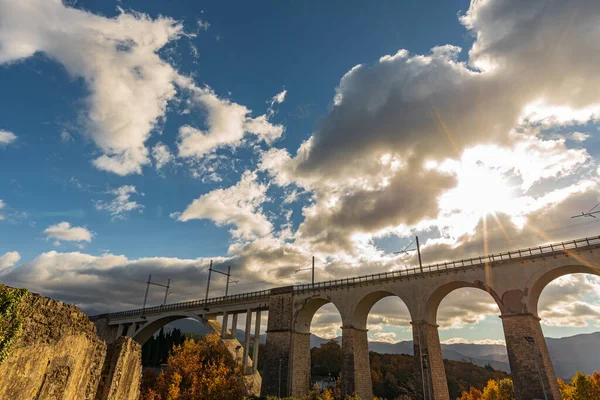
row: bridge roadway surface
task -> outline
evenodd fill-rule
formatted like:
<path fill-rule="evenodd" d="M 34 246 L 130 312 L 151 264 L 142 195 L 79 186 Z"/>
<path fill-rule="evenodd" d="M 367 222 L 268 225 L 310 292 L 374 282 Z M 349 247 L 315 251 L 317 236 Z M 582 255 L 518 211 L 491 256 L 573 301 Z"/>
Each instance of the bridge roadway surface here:
<path fill-rule="evenodd" d="M 369 311 L 376 302 L 387 296 L 397 296 L 405 303 L 411 315 L 415 361 L 416 395 L 420 398 L 445 400 L 449 398 L 436 320 L 438 305 L 449 292 L 462 287 L 474 287 L 488 292 L 498 304 L 500 311 L 517 400 L 528 400 L 536 398 L 561 399 L 537 313 L 538 299 L 545 286 L 560 276 L 573 273 L 588 273 L 600 275 L 600 236 L 590 237 L 459 260 L 442 262 L 426 266 L 308 284 L 303 284 L 213 298 L 164 305 L 93 316 L 100 336 L 112 340 L 121 335 L 130 336 L 142 344 L 160 327 L 177 319 L 194 318 L 219 333 L 233 353 L 239 349 L 234 329 L 229 330 L 228 317 L 232 317 L 233 326 L 237 327 L 237 315 L 243 313 L 247 314 L 243 361 L 246 370 L 262 387 L 262 395 L 300 396 L 308 392 L 310 376 L 310 324 L 315 312 L 325 303 L 334 303 L 342 318 L 342 392 L 358 394 L 363 400 L 372 398 L 366 323 Z M 249 355 L 251 319 L 255 313 L 254 349 L 258 348 L 258 333 L 260 329 L 260 312 L 269 310 L 263 377 L 259 375 Z M 216 316 L 222 316 L 223 324 L 217 322 Z M 524 337 L 533 338 L 533 343 L 524 341 Z M 255 351 L 252 360 L 259 356 Z"/>

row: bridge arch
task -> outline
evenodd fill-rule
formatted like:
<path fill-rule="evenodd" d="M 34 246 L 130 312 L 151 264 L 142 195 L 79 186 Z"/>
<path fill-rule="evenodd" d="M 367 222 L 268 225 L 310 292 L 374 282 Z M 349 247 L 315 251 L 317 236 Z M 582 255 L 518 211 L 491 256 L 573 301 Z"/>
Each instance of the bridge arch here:
<path fill-rule="evenodd" d="M 402 301 L 407 308 L 412 321 L 412 311 L 410 305 L 403 296 L 388 290 L 376 290 L 369 293 L 360 298 L 352 310 L 346 321 L 344 323 L 353 328 L 365 330 L 367 329 L 367 323 L 369 314 L 376 303 L 385 298 L 394 297 Z"/>
<path fill-rule="evenodd" d="M 455 290 L 463 288 L 474 288 L 482 290 L 490 294 L 498 306 L 502 315 L 505 311 L 505 308 L 500 297 L 492 287 L 481 281 L 477 281 L 473 282 L 457 280 L 446 283 L 433 290 L 426 301 L 424 312 L 424 322 L 428 323 L 432 325 L 437 325 L 437 315 L 440 304 L 445 297 Z"/>
<path fill-rule="evenodd" d="M 526 289 L 528 294 L 526 306 L 527 306 L 527 311 L 538 317 L 538 307 L 539 299 L 544 289 L 549 284 L 556 279 L 566 275 L 581 273 L 600 276 L 600 267 L 581 264 L 574 264 L 570 263 L 547 270 L 541 271 L 532 277 Z"/>
<path fill-rule="evenodd" d="M 344 319 L 344 315 L 341 311 L 342 309 L 330 298 L 322 296 L 317 296 L 305 300 L 300 309 L 296 312 L 294 319 L 294 332 L 299 333 L 304 333 L 309 334 L 310 332 L 311 325 L 314 316 L 321 307 L 327 304 L 332 304 L 340 315 L 343 323 Z"/>
<path fill-rule="evenodd" d="M 149 321 L 138 329 L 137 329 L 132 338 L 141 345 L 143 346 L 147 340 L 149 340 L 154 334 L 158 330 L 171 322 L 181 319 L 188 318 L 196 320 L 200 323 L 209 331 L 211 331 L 210 327 L 204 319 L 192 313 L 184 312 L 176 312 L 174 313 L 166 314 Z"/>

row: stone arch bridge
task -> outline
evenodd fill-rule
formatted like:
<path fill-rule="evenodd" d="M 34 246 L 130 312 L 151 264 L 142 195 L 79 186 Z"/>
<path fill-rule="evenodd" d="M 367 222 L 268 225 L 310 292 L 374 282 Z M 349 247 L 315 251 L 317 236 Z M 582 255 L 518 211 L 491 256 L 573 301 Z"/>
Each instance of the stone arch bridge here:
<path fill-rule="evenodd" d="M 411 315 L 418 396 L 425 399 L 449 399 L 436 318 L 438 306 L 445 296 L 458 288 L 471 287 L 486 291 L 494 298 L 500 310 L 516 399 L 561 399 L 541 327 L 537 309 L 539 297 L 545 286 L 558 277 L 574 273 L 600 274 L 600 236 L 478 257 L 383 273 L 241 294 L 169 305 L 94 316 L 99 335 L 109 342 L 122 335 L 130 336 L 142 344 L 161 326 L 180 318 L 194 318 L 219 333 L 236 357 L 240 344 L 228 327 L 229 317 L 237 327 L 237 314 L 245 313 L 247 317 L 242 359 L 246 373 L 261 385 L 256 367 L 261 312 L 268 310 L 267 334 L 261 391 L 262 395 L 297 396 L 308 393 L 310 377 L 310 325 L 314 314 L 324 304 L 333 303 L 342 317 L 342 390 L 349 394 L 357 393 L 361 399 L 372 399 L 372 393 L 366 324 L 369 312 L 375 303 L 386 296 L 398 296 L 406 305 Z M 256 317 L 254 337 L 250 337 L 252 315 Z M 251 358 L 248 350 L 252 340 L 254 344 L 254 353 Z M 224 319 L 222 324 L 215 319 L 220 315 Z"/>

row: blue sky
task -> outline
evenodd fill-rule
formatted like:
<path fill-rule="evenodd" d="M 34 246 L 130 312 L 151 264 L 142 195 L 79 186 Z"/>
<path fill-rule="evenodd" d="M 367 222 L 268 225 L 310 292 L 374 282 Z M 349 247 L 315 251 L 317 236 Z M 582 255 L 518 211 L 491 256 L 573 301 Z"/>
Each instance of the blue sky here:
<path fill-rule="evenodd" d="M 319 118 L 325 114 L 340 76 L 358 63 L 369 62 L 403 47 L 419 53 L 428 51 L 440 37 L 429 29 L 431 25 L 444 27 L 443 37 L 449 42 L 463 45 L 472 41 L 456 22 L 456 11 L 468 8 L 468 2 L 445 3 L 435 7 L 425 2 L 407 8 L 396 2 L 382 2 L 380 8 L 358 3 L 352 6 L 341 2 L 303 2 L 247 4 L 236 2 L 190 2 L 167 2 L 76 2 L 76 7 L 109 17 L 118 16 L 117 6 L 146 13 L 152 17 L 167 15 L 183 23 L 185 32 L 198 32 L 198 19 L 210 24 L 207 30 L 200 29 L 196 38 L 182 38 L 168 47 L 174 52 L 162 51 L 173 57 L 180 72 L 194 75 L 199 84 L 207 84 L 217 92 L 247 106 L 257 114 L 265 112 L 271 97 L 285 89 L 288 93 L 286 101 L 279 106 L 274 121 L 285 125 L 286 131 L 278 146 L 294 150 L 309 137 Z M 245 168 L 252 166 L 252 152 L 242 149 L 234 154 L 224 151 L 236 163 L 236 171 L 227 171 L 221 183 L 207 183 L 192 179 L 185 170 L 158 172 L 149 168 L 140 176 L 120 177 L 97 170 L 89 163 L 96 150 L 76 123 L 87 90 L 84 80 L 69 75 L 65 68 L 41 53 L 14 65 L 3 65 L 1 75 L 3 91 L 0 95 L 3 129 L 19 133 L 19 141 L 9 150 L 2 149 L 2 169 L 11 170 L 0 183 L 4 201 L 35 218 L 36 224 L 52 225 L 69 217 L 72 224 L 85 225 L 98 235 L 85 251 L 98 255 L 106 250 L 133 258 L 152 256 L 168 256 L 189 258 L 206 257 L 226 253 L 228 245 L 228 229 L 203 221 L 177 225 L 169 217 L 170 213 L 182 210 L 192 199 L 217 187 L 235 183 Z M 143 215 L 134 213 L 125 221 L 112 221 L 95 209 L 93 201 L 105 198 L 102 192 L 126 184 L 145 194 Z M 0 232 L 3 252 L 19 247 L 23 259 L 30 259 L 52 247 L 39 232 L 40 227 L 22 223 Z M 175 143 L 178 127 L 191 119 L 174 112 L 166 112 L 166 122 L 156 129 L 162 133 L 148 142 Z M 65 143 L 59 139 L 65 130 L 74 138 Z M 190 45 L 198 47 L 198 60 L 193 57 Z M 90 187 L 88 192 L 80 190 L 77 183 Z M 64 244 L 66 249 L 73 250 L 74 245 Z M 198 122 L 203 116 L 193 116 Z M 237 12 L 229 12 L 234 5 Z M 433 15 L 426 10 L 436 10 Z"/>
<path fill-rule="evenodd" d="M 253 290 L 306 280 L 306 274 L 293 272 L 317 256 L 321 280 L 415 264 L 415 256 L 392 255 L 419 234 L 427 262 L 482 253 L 484 228 L 492 251 L 598 233 L 592 221 L 571 221 L 569 217 L 598 203 L 599 99 L 593 88 L 598 60 L 591 44 L 598 38 L 592 26 L 599 7 L 577 3 L 570 6 L 534 2 L 523 8 L 515 1 L 342 2 L 292 1 L 238 2 L 159 1 L 71 2 L 31 0 L 17 4 L 0 0 L 0 191 L 0 279 L 79 304 L 90 312 L 138 306 L 124 290 L 141 290 L 149 272 L 158 279 L 182 277 L 174 301 L 200 297 L 209 258 L 232 267 L 242 284 L 235 291 Z M 598 330 L 592 320 L 600 316 L 600 289 L 594 277 L 581 277 L 554 287 L 561 303 L 547 303 L 547 335 L 556 336 Z M 500 324 L 482 293 L 463 296 L 457 292 L 448 297 L 448 311 L 456 304 L 482 304 L 443 323 L 442 338 L 502 339 Z M 326 308 L 315 320 L 314 332 L 333 335 L 337 327 Z M 394 332 L 385 340 L 402 340 L 411 330 L 382 322 L 371 332 Z M 588 312 L 571 319 L 564 317 L 574 300 L 589 304 Z M 396 308 L 387 299 L 372 312 L 383 315 Z M 576 25 L 562 25 L 574 11 L 586 16 Z M 108 302 L 102 288 L 120 280 Z M 580 287 L 581 294 L 575 297 L 569 287 Z M 500 223 L 512 240 L 504 239 Z"/>

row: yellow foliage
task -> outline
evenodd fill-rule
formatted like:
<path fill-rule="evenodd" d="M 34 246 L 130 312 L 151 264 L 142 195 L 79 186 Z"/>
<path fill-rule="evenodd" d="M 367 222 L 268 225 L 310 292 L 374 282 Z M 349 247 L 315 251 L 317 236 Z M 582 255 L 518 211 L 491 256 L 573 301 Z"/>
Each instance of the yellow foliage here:
<path fill-rule="evenodd" d="M 219 337 L 215 334 L 211 334 L 196 342 L 192 340 L 187 340 L 182 344 L 175 347 L 167 362 L 168 367 L 154 380 L 151 376 L 144 380 L 142 391 L 142 400 L 206 400 L 243 399 L 247 389 L 245 385 L 241 368 L 233 359 L 225 346 L 219 343 Z"/>
<path fill-rule="evenodd" d="M 499 389 L 498 384 L 495 380 L 489 380 L 486 386 L 483 391 L 482 398 L 482 400 L 501 400 L 500 397 Z"/>

